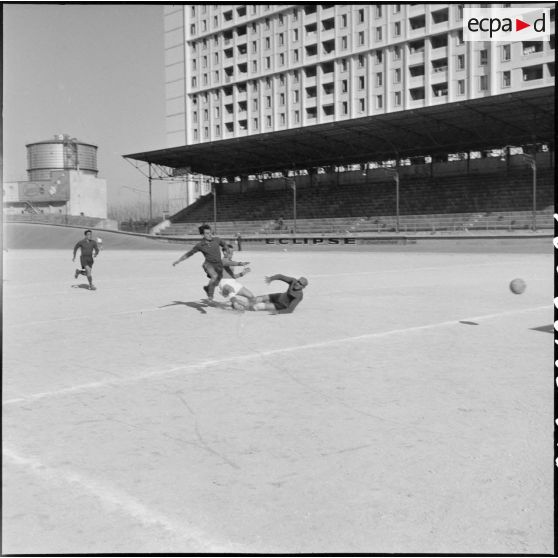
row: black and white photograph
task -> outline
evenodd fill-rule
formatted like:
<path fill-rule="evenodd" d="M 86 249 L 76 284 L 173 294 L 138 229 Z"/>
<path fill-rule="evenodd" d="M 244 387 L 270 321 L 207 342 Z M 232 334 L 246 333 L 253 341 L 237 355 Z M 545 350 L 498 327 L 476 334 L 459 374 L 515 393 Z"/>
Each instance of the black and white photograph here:
<path fill-rule="evenodd" d="M 3 53 L 2 128 L 2 493 L 1 548 L 3 556 L 331 555 L 520 556 L 555 555 L 555 303 L 555 4 L 551 2 L 495 3 L 256 3 L 6 2 L 2 4 Z"/>

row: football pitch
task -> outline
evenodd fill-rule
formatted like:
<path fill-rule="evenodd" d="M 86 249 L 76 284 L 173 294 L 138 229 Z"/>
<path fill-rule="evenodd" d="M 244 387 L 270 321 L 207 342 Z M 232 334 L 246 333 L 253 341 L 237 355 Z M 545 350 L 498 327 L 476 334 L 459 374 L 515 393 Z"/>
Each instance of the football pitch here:
<path fill-rule="evenodd" d="M 309 278 L 304 298 L 293 314 L 239 313 L 205 305 L 202 287 L 206 280 L 199 253 L 173 269 L 172 262 L 188 248 L 167 245 L 164 249 L 112 249 L 108 241 L 92 269 L 97 291 L 84 290 L 85 279 L 73 277 L 72 248 L 83 232 L 77 228 L 66 249 L 11 249 L 4 253 L 3 316 L 3 554 L 141 553 L 464 553 L 541 554 L 553 552 L 553 265 L 551 240 L 546 251 L 502 248 L 482 250 L 415 249 L 404 247 L 353 249 L 255 247 L 236 254 L 236 259 L 250 261 L 251 272 L 241 281 L 257 295 L 284 289 L 281 282 L 265 285 L 264 276 L 278 273 Z M 514 277 L 524 278 L 528 287 L 522 295 L 512 295 L 507 286 Z"/>

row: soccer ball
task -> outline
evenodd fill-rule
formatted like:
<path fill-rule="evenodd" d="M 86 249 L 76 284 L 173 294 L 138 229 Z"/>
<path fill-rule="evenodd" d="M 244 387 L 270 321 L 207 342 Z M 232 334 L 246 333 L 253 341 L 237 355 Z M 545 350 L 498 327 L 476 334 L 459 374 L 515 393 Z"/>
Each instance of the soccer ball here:
<path fill-rule="evenodd" d="M 102 244 L 102 242 L 103 242 L 101 238 L 97 238 L 96 241 L 98 244 Z"/>
<path fill-rule="evenodd" d="M 524 280 L 520 278 L 516 278 L 511 281 L 509 287 L 512 293 L 517 294 L 521 294 L 525 291 L 526 287 L 526 284 Z"/>

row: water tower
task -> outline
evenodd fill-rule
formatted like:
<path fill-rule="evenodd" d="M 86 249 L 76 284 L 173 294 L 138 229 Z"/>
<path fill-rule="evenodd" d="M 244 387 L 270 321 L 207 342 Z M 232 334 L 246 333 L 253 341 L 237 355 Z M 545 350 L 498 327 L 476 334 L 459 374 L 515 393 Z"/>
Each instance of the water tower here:
<path fill-rule="evenodd" d="M 77 170 L 84 174 L 88 174 L 96 177 L 98 173 L 97 164 L 97 146 L 85 143 L 71 137 L 67 134 L 53 135 L 53 139 L 27 144 L 28 178 L 31 181 L 50 180 L 52 172 Z"/>

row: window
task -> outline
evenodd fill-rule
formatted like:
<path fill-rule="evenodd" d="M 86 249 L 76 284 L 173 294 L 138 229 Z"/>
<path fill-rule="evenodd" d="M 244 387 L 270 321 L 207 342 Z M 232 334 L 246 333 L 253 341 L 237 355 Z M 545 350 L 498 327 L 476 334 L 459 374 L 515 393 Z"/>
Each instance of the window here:
<path fill-rule="evenodd" d="M 425 27 L 426 23 L 426 20 L 424 15 L 418 15 L 420 16 L 416 16 L 409 19 L 409 23 L 411 30 L 421 29 Z"/>
<path fill-rule="evenodd" d="M 383 81 L 382 77 L 382 73 L 381 72 L 377 72 L 379 73 L 376 73 L 376 86 L 382 86 L 382 81 Z"/>
<path fill-rule="evenodd" d="M 195 24 L 192 24 L 190 27 L 190 32 L 192 35 L 195 34 L 196 30 L 196 28 Z"/>
<path fill-rule="evenodd" d="M 284 44 L 284 34 L 282 33 L 280 33 L 278 37 L 279 41 L 279 46 L 283 46 Z"/>
<path fill-rule="evenodd" d="M 400 4 L 397 4 L 393 5 L 393 14 L 395 14 L 400 13 L 401 9 L 401 5 Z"/>
<path fill-rule="evenodd" d="M 523 76 L 523 81 L 531 81 L 541 79 L 543 78 L 543 64 L 539 65 L 522 68 Z"/>
<path fill-rule="evenodd" d="M 280 106 L 285 105 L 285 95 L 286 94 L 282 93 L 280 95 L 279 104 L 282 105 Z"/>
<path fill-rule="evenodd" d="M 204 127 L 204 138 L 209 138 L 209 129 L 208 127 Z"/>
<path fill-rule="evenodd" d="M 479 76 L 479 90 L 482 91 L 487 91 L 488 89 L 488 76 L 486 75 L 484 76 Z"/>
<path fill-rule="evenodd" d="M 294 42 L 298 41 L 298 29 L 294 29 L 293 32 L 293 40 Z"/>
<path fill-rule="evenodd" d="M 299 60 L 299 51 L 300 50 L 297 49 L 293 50 L 293 60 L 294 62 L 298 62 Z"/>
<path fill-rule="evenodd" d="M 214 81 L 217 82 L 219 81 L 219 71 L 217 70 L 215 71 L 214 72 Z"/>
<path fill-rule="evenodd" d="M 457 56 L 457 70 L 464 70 L 465 68 L 465 55 L 461 54 Z"/>
<path fill-rule="evenodd" d="M 341 58 L 341 71 L 343 72 L 347 71 L 347 61 L 344 57 L 342 60 Z"/>
<path fill-rule="evenodd" d="M 198 115 L 197 111 L 194 111 L 193 114 L 193 122 L 196 123 L 198 122 Z"/>
<path fill-rule="evenodd" d="M 293 93 L 293 101 L 294 103 L 298 103 L 299 101 L 299 96 L 300 98 L 299 92 L 298 90 L 294 90 Z"/>
<path fill-rule="evenodd" d="M 266 69 L 270 69 L 271 65 L 271 59 L 270 57 L 266 57 L 265 60 L 265 67 Z"/>
<path fill-rule="evenodd" d="M 465 80 L 458 80 L 457 83 L 457 94 L 460 95 L 464 95 L 465 93 Z"/>
<path fill-rule="evenodd" d="M 507 44 L 502 46 L 501 57 L 502 61 L 509 61 L 511 58 L 511 44 Z"/>
<path fill-rule="evenodd" d="M 383 57 L 382 52 L 383 51 L 379 50 L 377 51 L 376 52 L 376 63 L 380 64 L 381 62 L 382 64 Z"/>
<path fill-rule="evenodd" d="M 401 83 L 401 70 L 400 68 L 396 68 L 394 71 L 394 83 Z"/>
<path fill-rule="evenodd" d="M 192 87 L 197 87 L 197 79 L 196 77 L 192 77 Z"/>
<path fill-rule="evenodd" d="M 511 71 L 504 71 L 502 74 L 502 87 L 510 87 L 511 85 Z"/>
<path fill-rule="evenodd" d="M 342 28 L 346 28 L 347 26 L 347 15 L 345 14 L 344 13 L 341 17 L 341 26 Z"/>
<path fill-rule="evenodd" d="M 456 17 L 457 21 L 459 21 L 463 20 L 463 5 L 459 4 L 458 6 L 457 4 L 457 12 Z"/>
<path fill-rule="evenodd" d="M 383 96 L 381 95 L 377 95 L 376 98 L 376 108 L 379 109 L 383 108 Z"/>
<path fill-rule="evenodd" d="M 484 49 L 479 51 L 479 62 L 481 66 L 483 65 L 487 65 L 488 61 L 488 53 L 487 49 Z"/>
<path fill-rule="evenodd" d="M 401 49 L 399 46 L 395 46 L 393 49 L 393 60 L 400 60 L 401 56 Z"/>
<path fill-rule="evenodd" d="M 295 110 L 294 113 L 294 119 L 296 123 L 300 122 L 300 112 L 299 110 Z"/>
<path fill-rule="evenodd" d="M 341 91 L 342 93 L 346 93 L 348 90 L 348 81 L 346 80 L 342 80 L 341 83 Z"/>
<path fill-rule="evenodd" d="M 346 115 L 347 113 L 348 115 L 348 104 L 345 100 L 343 103 L 342 101 L 342 114 Z"/>
<path fill-rule="evenodd" d="M 219 54 L 220 53 L 216 52 L 214 54 L 214 63 L 217 64 L 219 63 Z"/>
<path fill-rule="evenodd" d="M 202 61 L 202 66 L 203 68 L 207 68 L 208 58 L 207 56 L 203 56 Z"/>
<path fill-rule="evenodd" d="M 381 41 L 382 39 L 382 27 L 380 26 L 378 27 L 376 27 L 376 39 L 377 41 Z"/>
<path fill-rule="evenodd" d="M 258 107 L 258 99 L 253 99 L 252 103 L 253 107 L 253 110 L 256 111 L 257 111 Z"/>
<path fill-rule="evenodd" d="M 457 33 L 457 46 L 462 45 L 464 44 L 463 31 L 461 30 L 460 29 Z"/>
<path fill-rule="evenodd" d="M 361 90 L 363 90 L 365 86 L 365 80 L 364 76 L 359 76 L 358 79 L 358 88 Z"/>
<path fill-rule="evenodd" d="M 271 96 L 266 96 L 266 108 L 271 108 Z"/>
<path fill-rule="evenodd" d="M 382 7 L 381 5 L 377 5 L 376 8 L 376 16 L 377 18 L 381 18 L 382 16 Z"/>
<path fill-rule="evenodd" d="M 446 22 L 449 20 L 449 12 L 448 7 L 444 9 L 432 12 L 432 20 L 433 24 L 437 24 L 441 23 Z"/>
<path fill-rule="evenodd" d="M 401 92 L 394 92 L 394 105 L 396 106 L 400 106 L 401 104 Z"/>
<path fill-rule="evenodd" d="M 197 68 L 197 61 L 198 60 L 194 59 L 192 61 L 192 70 L 194 70 L 194 72 Z"/>
<path fill-rule="evenodd" d="M 364 36 L 364 32 L 362 30 L 358 35 L 358 45 L 360 46 L 364 45 L 365 40 Z"/>
<path fill-rule="evenodd" d="M 280 123 L 283 127 L 286 123 L 285 113 L 281 113 L 280 116 Z"/>
<path fill-rule="evenodd" d="M 361 98 L 360 100 L 359 98 L 359 108 L 360 112 L 364 112 L 366 107 L 365 99 Z"/>
<path fill-rule="evenodd" d="M 267 37 L 265 39 L 265 48 L 268 49 L 270 48 L 270 39 L 271 38 Z"/>
<path fill-rule="evenodd" d="M 347 49 L 348 45 L 348 41 L 347 36 L 343 36 L 341 39 L 341 49 Z"/>
<path fill-rule="evenodd" d="M 194 139 L 197 140 L 199 139 L 198 129 L 194 129 L 193 132 Z"/>
<path fill-rule="evenodd" d="M 395 22 L 394 25 L 394 35 L 395 37 L 400 36 L 401 32 L 401 22 Z"/>
<path fill-rule="evenodd" d="M 281 66 L 285 64 L 285 57 L 284 53 L 280 53 L 279 56 L 279 65 L 281 65 Z"/>
<path fill-rule="evenodd" d="M 220 125 L 216 125 L 215 129 L 215 133 L 218 138 L 221 134 L 221 130 Z"/>
<path fill-rule="evenodd" d="M 424 87 L 418 87 L 409 90 L 410 96 L 413 101 L 420 100 L 424 100 L 425 96 L 425 92 Z"/>
<path fill-rule="evenodd" d="M 284 18 L 283 14 L 279 14 L 278 20 L 279 24 L 279 25 L 283 25 L 284 23 Z"/>
<path fill-rule="evenodd" d="M 363 68 L 365 65 L 365 60 L 363 55 L 359 55 L 358 58 L 358 66 L 359 68 Z"/>
<path fill-rule="evenodd" d="M 272 124 L 272 121 L 271 116 L 268 115 L 266 118 L 266 124 L 268 128 L 271 128 Z"/>

